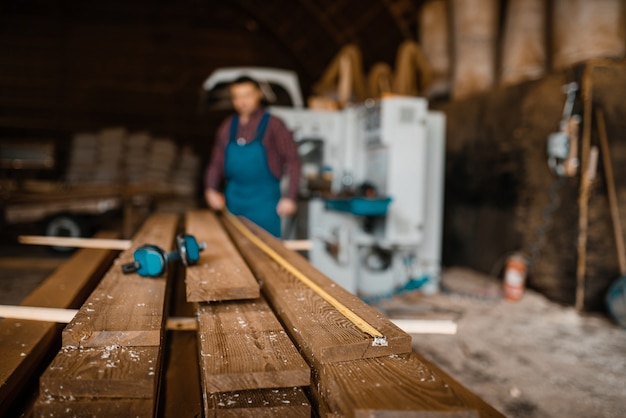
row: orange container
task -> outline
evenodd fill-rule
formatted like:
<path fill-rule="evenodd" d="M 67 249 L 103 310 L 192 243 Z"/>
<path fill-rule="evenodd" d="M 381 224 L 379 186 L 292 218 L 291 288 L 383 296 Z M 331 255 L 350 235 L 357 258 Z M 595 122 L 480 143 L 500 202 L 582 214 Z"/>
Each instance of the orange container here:
<path fill-rule="evenodd" d="M 522 297 L 524 292 L 527 273 L 527 261 L 521 254 L 514 254 L 507 259 L 504 276 L 504 294 L 506 299 L 510 301 L 518 301 Z"/>

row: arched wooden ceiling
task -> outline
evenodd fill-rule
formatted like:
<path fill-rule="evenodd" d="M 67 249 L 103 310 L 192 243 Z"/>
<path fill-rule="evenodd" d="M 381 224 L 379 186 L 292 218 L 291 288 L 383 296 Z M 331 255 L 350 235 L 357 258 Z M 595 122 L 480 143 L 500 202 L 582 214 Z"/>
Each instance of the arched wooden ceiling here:
<path fill-rule="evenodd" d="M 365 69 L 378 60 L 393 63 L 398 45 L 405 39 L 416 37 L 417 12 L 422 0 L 228 0 L 118 0 L 96 1 L 68 0 L 7 0 L 0 3 L 0 138 L 44 136 L 69 138 L 74 132 L 96 130 L 109 126 L 125 126 L 132 130 L 140 129 L 186 141 L 199 143 L 211 137 L 219 116 L 203 113 L 198 105 L 200 85 L 215 68 L 242 65 L 271 66 L 295 70 L 299 73 L 305 96 L 341 47 L 351 42 L 361 47 Z"/>
<path fill-rule="evenodd" d="M 263 7 L 259 7 L 259 2 L 254 0 L 234 0 L 233 3 L 250 18 L 248 25 L 253 28 L 259 25 L 269 32 L 274 39 L 292 55 L 304 74 L 310 78 L 317 78 L 331 59 L 343 45 L 353 43 L 361 46 L 365 67 L 377 61 L 392 62 L 397 47 L 403 39 L 415 39 L 418 7 L 423 1 L 411 0 L 306 0 L 272 1 L 264 2 Z"/>

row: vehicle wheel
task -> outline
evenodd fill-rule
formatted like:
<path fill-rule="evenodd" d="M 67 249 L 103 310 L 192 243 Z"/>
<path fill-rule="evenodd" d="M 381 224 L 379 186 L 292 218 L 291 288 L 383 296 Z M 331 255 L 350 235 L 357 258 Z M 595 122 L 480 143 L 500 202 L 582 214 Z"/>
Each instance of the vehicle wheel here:
<path fill-rule="evenodd" d="M 46 221 L 44 228 L 44 233 L 46 236 L 69 237 L 86 237 L 88 234 L 88 226 L 84 219 L 74 215 L 64 214 L 60 214 L 52 217 Z M 50 248 L 58 252 L 70 252 L 76 249 L 72 247 L 56 246 L 51 246 Z"/>

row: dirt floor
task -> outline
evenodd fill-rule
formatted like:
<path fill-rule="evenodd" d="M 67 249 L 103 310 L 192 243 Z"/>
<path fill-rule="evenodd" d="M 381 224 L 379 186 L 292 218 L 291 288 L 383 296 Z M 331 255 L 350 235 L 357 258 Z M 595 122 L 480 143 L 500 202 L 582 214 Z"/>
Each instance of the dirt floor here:
<path fill-rule="evenodd" d="M 456 335 L 413 335 L 413 348 L 433 361 L 461 383 L 483 398 L 508 417 L 530 418 L 593 417 L 626 417 L 626 330 L 616 326 L 603 315 L 580 315 L 572 308 L 554 304 L 538 293 L 528 290 L 519 302 L 508 302 L 499 297 L 499 284 L 477 273 L 462 269 L 447 269 L 443 275 L 443 284 L 450 283 L 453 291 L 426 297 L 415 294 L 406 294 L 380 304 L 392 317 L 455 318 L 459 327 Z"/>
<path fill-rule="evenodd" d="M 566 417 L 626 417 L 626 330 L 619 328 L 603 316 L 579 315 L 571 308 L 554 304 L 535 292 L 527 291 L 521 301 L 514 303 L 503 301 L 498 283 L 477 273 L 463 269 L 447 269 L 443 276 L 444 292 L 426 297 L 416 293 L 407 293 L 381 303 L 377 306 L 391 317 L 414 318 L 455 319 L 459 325 L 457 335 L 413 335 L 414 349 L 439 365 L 452 376 L 507 416 L 524 418 L 535 417 L 549 418 Z M 27 251 L 0 245 L 0 304 L 17 304 L 65 258 L 41 248 L 34 248 Z"/>

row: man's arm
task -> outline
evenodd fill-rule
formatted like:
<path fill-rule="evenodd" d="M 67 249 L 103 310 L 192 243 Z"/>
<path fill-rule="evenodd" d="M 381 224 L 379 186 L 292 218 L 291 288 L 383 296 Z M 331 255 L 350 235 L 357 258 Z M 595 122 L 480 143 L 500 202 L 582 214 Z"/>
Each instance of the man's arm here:
<path fill-rule="evenodd" d="M 275 118 L 276 122 L 272 133 L 275 141 L 276 151 L 280 158 L 281 172 L 289 177 L 289 185 L 284 197 L 295 201 L 297 200 L 301 173 L 301 162 L 298 153 L 297 145 L 291 133 L 280 119 Z"/>
<path fill-rule="evenodd" d="M 205 198 L 209 207 L 219 211 L 225 206 L 225 202 L 223 194 L 219 190 L 224 178 L 224 170 L 225 148 L 228 139 L 226 129 L 227 125 L 226 120 L 220 127 L 216 135 L 210 161 L 205 173 Z"/>

